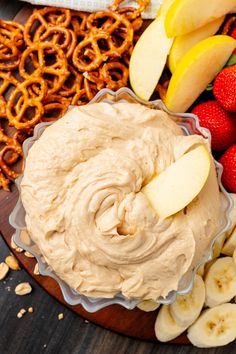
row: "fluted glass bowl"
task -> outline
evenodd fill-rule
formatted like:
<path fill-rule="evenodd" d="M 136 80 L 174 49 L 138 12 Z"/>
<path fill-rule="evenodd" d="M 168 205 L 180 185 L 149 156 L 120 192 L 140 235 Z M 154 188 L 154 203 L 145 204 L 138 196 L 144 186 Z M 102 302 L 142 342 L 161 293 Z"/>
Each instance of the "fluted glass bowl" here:
<path fill-rule="evenodd" d="M 98 298 L 91 298 L 80 294 L 70 287 L 56 275 L 54 271 L 47 265 L 38 248 L 30 238 L 26 237 L 26 233 L 21 231 L 26 229 L 25 218 L 25 211 L 20 198 L 10 216 L 9 221 L 11 225 L 15 228 L 14 241 L 18 246 L 33 254 L 38 262 L 40 274 L 54 278 L 58 282 L 65 300 L 68 304 L 73 305 L 81 304 L 88 312 L 95 312 L 100 309 L 113 304 L 118 304 L 128 309 L 133 309 L 140 301 L 126 299 L 123 295 L 119 294 L 110 299 Z M 157 100 L 149 102 L 141 101 L 129 88 L 121 88 L 116 92 L 106 89 L 101 90 L 93 99 L 89 104 L 97 102 L 106 102 L 110 104 L 118 102 L 140 103 L 150 108 L 161 110 L 169 114 L 172 118 L 182 129 L 185 135 L 199 134 L 211 141 L 211 137 L 210 133 L 207 129 L 200 127 L 197 116 L 187 113 L 172 113 L 167 109 L 161 100 Z M 233 203 L 229 195 L 222 186 L 221 177 L 223 168 L 219 163 L 215 161 L 218 181 L 222 196 L 222 224 L 218 232 L 213 239 L 200 264 L 196 266 L 194 270 L 185 274 L 179 282 L 179 286 L 177 291 L 171 291 L 166 298 L 160 298 L 159 302 L 163 304 L 169 304 L 173 302 L 178 294 L 181 295 L 188 293 L 192 288 L 195 275 L 199 266 L 212 259 L 213 249 L 214 244 L 217 238 L 229 229 L 230 225 L 229 213 L 232 207 Z M 27 139 L 23 145 L 24 157 L 27 158 L 28 152 L 31 147 L 34 143 L 41 135 L 46 128 L 53 123 L 40 123 L 35 127 L 33 137 Z M 21 176 L 16 180 L 16 184 L 20 193 Z"/>

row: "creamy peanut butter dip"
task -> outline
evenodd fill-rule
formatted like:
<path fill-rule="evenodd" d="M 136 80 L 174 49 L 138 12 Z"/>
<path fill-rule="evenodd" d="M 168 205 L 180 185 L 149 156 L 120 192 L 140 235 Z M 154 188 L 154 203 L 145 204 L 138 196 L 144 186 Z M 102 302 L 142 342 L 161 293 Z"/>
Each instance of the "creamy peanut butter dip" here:
<path fill-rule="evenodd" d="M 213 163 L 207 182 L 201 192 L 186 209 L 164 220 L 158 217 L 141 191 L 142 186 L 146 184 L 153 175 L 160 173 L 190 149 L 199 144 L 208 144 L 203 138 L 197 135 L 184 136 L 178 125 L 165 113 L 159 110 L 153 110 L 139 104 L 117 103 L 112 105 L 105 103 L 97 103 L 74 108 L 61 119 L 46 129 L 30 150 L 26 162 L 24 175 L 21 185 L 21 195 L 26 214 L 26 225 L 32 239 L 39 247 L 47 262 L 64 281 L 80 293 L 88 296 L 110 298 L 119 292 L 128 298 L 157 300 L 161 296 L 165 296 L 172 290 L 176 290 L 180 277 L 200 261 L 212 238 L 218 230 L 220 219 L 220 197 Z"/>

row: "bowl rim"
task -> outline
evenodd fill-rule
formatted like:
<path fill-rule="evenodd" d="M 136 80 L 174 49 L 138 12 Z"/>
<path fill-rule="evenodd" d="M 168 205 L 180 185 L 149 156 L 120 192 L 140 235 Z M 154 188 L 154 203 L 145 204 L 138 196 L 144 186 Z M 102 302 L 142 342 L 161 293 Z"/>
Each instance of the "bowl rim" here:
<path fill-rule="evenodd" d="M 32 247 L 36 245 L 31 240 L 31 245 L 25 244 L 21 239 L 21 231 L 26 229 L 24 222 L 16 220 L 24 217 L 24 209 L 21 202 L 20 189 L 20 184 L 24 173 L 14 181 L 20 194 L 18 200 L 14 208 L 9 217 L 9 223 L 15 230 L 13 237 L 14 242 L 20 247 L 33 254 L 38 262 L 40 275 L 48 276 L 56 280 L 59 285 L 65 301 L 71 305 L 76 305 L 81 304 L 87 312 L 95 312 L 103 308 L 113 304 L 118 304 L 128 309 L 134 309 L 141 300 L 129 300 L 119 293 L 112 298 L 92 298 L 83 295 L 71 288 L 50 268 L 42 258 L 41 254 Z M 107 102 L 111 104 L 123 101 L 129 102 L 128 99 L 135 103 L 139 103 L 150 108 L 159 109 L 167 113 L 184 131 L 188 135 L 192 135 L 189 126 L 189 122 L 191 122 L 191 128 L 194 133 L 200 134 L 207 139 L 210 145 L 211 139 L 211 135 L 208 129 L 201 127 L 197 116 L 191 113 L 175 113 L 168 110 L 161 99 L 146 102 L 139 98 L 128 88 L 122 88 L 115 92 L 108 89 L 102 89 L 96 95 L 88 104 L 100 102 Z M 166 298 L 160 298 L 159 301 L 162 304 L 169 304 L 173 302 L 177 295 L 185 295 L 191 291 L 198 268 L 213 258 L 213 250 L 216 240 L 229 229 L 231 224 L 229 215 L 233 205 L 233 201 L 230 195 L 222 185 L 221 178 L 223 170 L 223 166 L 218 162 L 214 160 L 220 190 L 225 199 L 225 223 L 212 239 L 209 248 L 201 261 L 191 272 L 185 280 L 186 285 L 179 289 L 170 292 Z M 24 163 L 26 159 L 30 148 L 48 126 L 55 122 L 47 122 L 45 123 L 40 123 L 35 126 L 33 136 L 25 140 L 23 144 Z M 69 109 L 74 108 L 71 105 Z"/>

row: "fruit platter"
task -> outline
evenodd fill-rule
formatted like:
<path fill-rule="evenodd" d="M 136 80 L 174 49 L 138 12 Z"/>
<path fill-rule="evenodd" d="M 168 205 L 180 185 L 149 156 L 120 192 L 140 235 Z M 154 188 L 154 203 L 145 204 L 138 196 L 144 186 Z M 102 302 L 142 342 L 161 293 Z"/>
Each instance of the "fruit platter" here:
<path fill-rule="evenodd" d="M 154 19 L 144 20 L 145 11 L 153 5 L 151 0 L 137 0 L 133 6 L 120 0 L 114 0 L 108 7 L 97 11 L 46 6 L 25 6 L 13 21 L 0 19 L 0 231 L 16 257 L 45 290 L 74 311 L 89 320 L 120 333 L 137 338 L 172 343 L 189 343 L 200 348 L 224 346 L 236 339 L 236 1 L 163 0 Z M 25 257 L 26 252 L 33 257 Z"/>

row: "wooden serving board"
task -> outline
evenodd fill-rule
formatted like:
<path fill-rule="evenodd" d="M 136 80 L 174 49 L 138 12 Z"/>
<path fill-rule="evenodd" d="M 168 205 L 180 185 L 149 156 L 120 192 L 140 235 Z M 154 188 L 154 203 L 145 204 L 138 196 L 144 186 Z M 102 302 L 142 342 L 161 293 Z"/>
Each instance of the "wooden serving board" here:
<path fill-rule="evenodd" d="M 68 305 L 64 300 L 60 289 L 56 281 L 49 277 L 47 277 L 33 274 L 34 267 L 36 262 L 35 259 L 26 257 L 23 253 L 19 253 L 12 249 L 10 250 L 16 257 L 24 268 L 34 279 L 45 290 L 57 300 L 73 311 L 89 321 L 90 321 L 105 328 L 133 338 L 158 342 L 155 336 L 154 329 L 155 320 L 158 312 L 158 310 L 147 313 L 138 309 L 128 310 L 118 305 L 112 305 L 105 308 L 94 313 L 90 313 L 84 310 L 82 306 L 78 305 L 74 306 Z M 9 224 L 9 216 L 15 205 L 18 198 L 18 193 L 17 189 L 13 184 L 11 192 L 6 192 L 0 189 L 0 230 L 3 238 L 9 247 L 10 248 L 11 240 L 14 230 Z M 15 18 L 15 20 L 23 24 L 32 12 L 32 6 L 29 5 L 22 8 Z M 188 344 L 189 342 L 185 334 L 170 342 L 176 344 Z"/>

